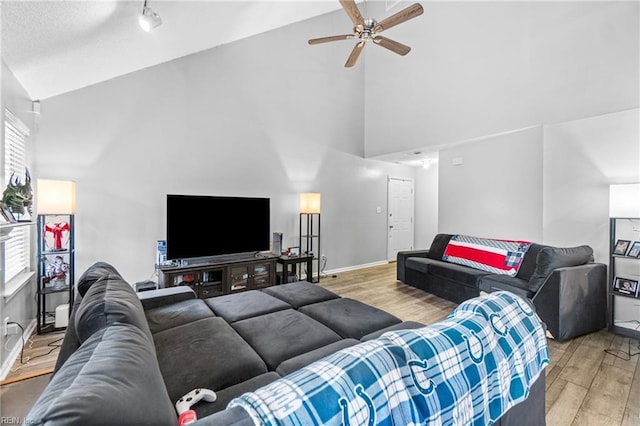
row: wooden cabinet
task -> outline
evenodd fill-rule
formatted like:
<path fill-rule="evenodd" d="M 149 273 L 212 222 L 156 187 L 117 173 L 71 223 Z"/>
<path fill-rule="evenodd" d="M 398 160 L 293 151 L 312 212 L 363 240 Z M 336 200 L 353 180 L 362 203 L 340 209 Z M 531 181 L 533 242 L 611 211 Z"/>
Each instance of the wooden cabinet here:
<path fill-rule="evenodd" d="M 610 218 L 610 239 L 609 290 L 608 304 L 609 310 L 609 331 L 636 339 L 640 339 L 640 254 L 638 250 L 640 246 L 640 218 Z"/>
<path fill-rule="evenodd" d="M 243 291 L 267 287 L 275 285 L 276 256 L 267 256 L 249 260 L 244 259 L 220 261 L 197 265 L 166 267 L 160 267 L 159 287 L 166 287 L 182 285 L 188 285 L 194 290 L 199 298 L 206 298 Z"/>

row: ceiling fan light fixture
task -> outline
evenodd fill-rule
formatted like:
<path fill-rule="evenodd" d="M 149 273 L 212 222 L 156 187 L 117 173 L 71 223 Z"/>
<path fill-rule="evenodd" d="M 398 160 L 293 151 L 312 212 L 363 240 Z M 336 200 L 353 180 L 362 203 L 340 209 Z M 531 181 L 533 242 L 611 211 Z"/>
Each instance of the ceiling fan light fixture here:
<path fill-rule="evenodd" d="M 162 24 L 162 20 L 159 14 L 154 11 L 154 10 L 147 6 L 147 1 L 145 0 L 142 13 L 139 18 L 139 25 L 144 31 L 148 32 Z"/>

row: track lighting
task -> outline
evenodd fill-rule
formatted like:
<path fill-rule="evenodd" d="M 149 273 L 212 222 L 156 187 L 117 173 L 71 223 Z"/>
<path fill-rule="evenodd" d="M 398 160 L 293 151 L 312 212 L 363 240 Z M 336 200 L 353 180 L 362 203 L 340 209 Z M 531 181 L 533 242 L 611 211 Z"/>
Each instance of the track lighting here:
<path fill-rule="evenodd" d="M 147 6 L 147 0 L 145 0 L 142 13 L 139 18 L 139 24 L 144 31 L 148 32 L 158 26 L 162 24 L 162 19 L 154 10 Z"/>

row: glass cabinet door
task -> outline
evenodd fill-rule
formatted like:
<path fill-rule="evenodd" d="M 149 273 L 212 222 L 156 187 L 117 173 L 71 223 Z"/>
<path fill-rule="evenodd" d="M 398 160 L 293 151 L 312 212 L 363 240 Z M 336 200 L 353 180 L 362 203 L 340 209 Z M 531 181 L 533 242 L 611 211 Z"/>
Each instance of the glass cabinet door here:
<path fill-rule="evenodd" d="M 265 263 L 261 264 L 254 264 L 254 283 L 256 287 L 266 287 L 272 285 L 271 278 L 271 269 L 272 265 L 269 263 Z"/>
<path fill-rule="evenodd" d="M 249 266 L 235 266 L 231 268 L 230 291 L 238 291 L 247 289 L 249 285 L 250 275 L 250 271 Z"/>

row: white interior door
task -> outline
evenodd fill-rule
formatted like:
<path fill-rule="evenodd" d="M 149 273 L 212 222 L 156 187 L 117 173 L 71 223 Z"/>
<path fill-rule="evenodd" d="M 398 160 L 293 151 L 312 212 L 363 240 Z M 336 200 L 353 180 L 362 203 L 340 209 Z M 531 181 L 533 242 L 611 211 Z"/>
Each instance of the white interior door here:
<path fill-rule="evenodd" d="M 395 178 L 388 177 L 388 261 L 395 261 L 398 251 L 413 250 L 413 229 L 414 197 L 413 193 L 414 181 L 409 179 Z"/>

